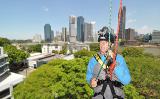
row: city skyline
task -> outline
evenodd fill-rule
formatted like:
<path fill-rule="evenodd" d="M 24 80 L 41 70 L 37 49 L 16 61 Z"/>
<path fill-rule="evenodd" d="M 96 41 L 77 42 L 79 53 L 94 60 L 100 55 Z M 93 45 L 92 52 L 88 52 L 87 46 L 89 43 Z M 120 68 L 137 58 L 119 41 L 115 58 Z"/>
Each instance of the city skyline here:
<path fill-rule="evenodd" d="M 87 21 L 95 21 L 96 23 L 96 31 L 100 29 L 104 25 L 108 26 L 109 14 L 109 0 L 94 1 L 90 0 L 78 0 L 80 1 L 72 0 L 63 1 L 61 0 L 56 0 L 52 1 L 48 0 L 44 1 L 40 0 L 37 2 L 38 1 L 27 0 L 21 1 L 19 0 L 9 1 L 5 0 L 7 1 L 1 1 L 0 6 L 0 10 L 1 14 L 0 19 L 1 24 L 0 25 L 0 37 L 5 37 L 11 39 L 30 39 L 36 34 L 40 34 L 43 38 L 43 27 L 45 24 L 49 24 L 53 27 L 53 31 L 61 31 L 62 26 L 63 27 L 67 27 L 67 29 L 69 29 L 69 25 L 68 21 L 70 15 L 81 16 L 85 17 L 86 22 Z M 154 29 L 160 30 L 160 20 L 157 19 L 160 17 L 160 13 L 158 13 L 159 8 L 160 9 L 159 5 L 160 1 L 158 0 L 154 0 L 154 2 L 150 0 L 140 0 L 142 1 L 134 0 L 135 1 L 124 0 L 122 5 L 126 6 L 126 28 L 133 28 L 137 31 L 142 33 L 146 33 L 150 32 Z M 113 1 L 113 3 L 112 22 L 111 27 L 116 31 L 118 16 L 119 1 Z"/>

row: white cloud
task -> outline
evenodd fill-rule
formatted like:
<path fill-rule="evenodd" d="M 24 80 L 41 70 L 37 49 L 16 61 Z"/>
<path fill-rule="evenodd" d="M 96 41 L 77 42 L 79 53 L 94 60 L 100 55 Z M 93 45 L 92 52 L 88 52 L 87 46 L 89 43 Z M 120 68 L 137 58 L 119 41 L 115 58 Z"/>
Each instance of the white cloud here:
<path fill-rule="evenodd" d="M 137 32 L 140 34 L 145 34 L 150 33 L 154 30 L 152 28 L 146 25 L 142 26 L 141 28 L 137 29 Z"/>
<path fill-rule="evenodd" d="M 129 19 L 128 21 L 127 19 L 127 24 L 131 24 L 136 22 L 136 19 Z"/>
<path fill-rule="evenodd" d="M 49 10 L 50 9 L 44 6 L 43 9 L 43 11 L 48 12 Z"/>
<path fill-rule="evenodd" d="M 126 27 L 130 28 L 128 27 L 134 27 L 135 24 L 137 20 L 135 19 L 129 19 L 128 21 L 127 19 L 126 26 Z"/>
<path fill-rule="evenodd" d="M 129 17 L 131 17 L 136 14 L 136 11 L 132 11 L 134 12 L 128 12 L 126 16 Z"/>

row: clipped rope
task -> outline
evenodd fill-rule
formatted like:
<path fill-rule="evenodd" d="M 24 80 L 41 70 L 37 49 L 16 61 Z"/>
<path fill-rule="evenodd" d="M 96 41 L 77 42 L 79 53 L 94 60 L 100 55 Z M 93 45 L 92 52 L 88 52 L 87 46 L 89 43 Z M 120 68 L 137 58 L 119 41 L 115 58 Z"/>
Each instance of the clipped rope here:
<path fill-rule="evenodd" d="M 111 37 L 110 36 L 112 31 L 111 28 L 112 16 L 112 0 L 109 0 L 109 32 L 108 30 L 109 34 L 109 42 L 108 45 L 110 50 L 111 44 L 111 40 L 110 39 Z"/>
<path fill-rule="evenodd" d="M 120 30 L 120 24 L 122 13 L 122 0 L 120 0 L 119 14 L 118 17 L 118 24 L 116 34 L 116 43 L 113 56 L 113 65 L 112 63 L 109 69 L 109 72 L 111 76 L 110 79 L 112 79 L 112 74 L 116 64 L 115 60 L 116 62 L 116 55 L 118 47 L 118 34 Z"/>

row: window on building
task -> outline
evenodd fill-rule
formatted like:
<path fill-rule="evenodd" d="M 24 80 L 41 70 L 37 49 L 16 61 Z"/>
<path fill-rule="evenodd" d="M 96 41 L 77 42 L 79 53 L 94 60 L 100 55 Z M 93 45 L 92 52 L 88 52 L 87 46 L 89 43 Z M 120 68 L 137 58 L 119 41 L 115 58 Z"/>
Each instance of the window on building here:
<path fill-rule="evenodd" d="M 6 89 L 0 92 L 0 99 L 1 99 L 9 95 L 10 95 L 10 90 L 8 89 L 10 88 Z"/>

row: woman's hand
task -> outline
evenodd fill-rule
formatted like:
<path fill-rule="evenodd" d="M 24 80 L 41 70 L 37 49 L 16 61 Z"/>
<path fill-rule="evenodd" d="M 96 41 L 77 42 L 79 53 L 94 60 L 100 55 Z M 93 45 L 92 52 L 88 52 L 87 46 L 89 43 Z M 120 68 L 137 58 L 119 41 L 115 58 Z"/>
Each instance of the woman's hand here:
<path fill-rule="evenodd" d="M 96 78 L 93 78 L 91 81 L 91 87 L 93 87 L 93 88 L 97 86 L 97 82 Z"/>

